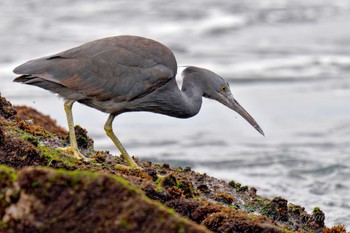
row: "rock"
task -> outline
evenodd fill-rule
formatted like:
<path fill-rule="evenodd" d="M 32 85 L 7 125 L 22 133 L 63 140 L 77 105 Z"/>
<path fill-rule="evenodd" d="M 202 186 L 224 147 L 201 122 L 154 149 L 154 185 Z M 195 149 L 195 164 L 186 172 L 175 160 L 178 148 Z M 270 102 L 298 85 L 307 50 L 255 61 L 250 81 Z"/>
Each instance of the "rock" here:
<path fill-rule="evenodd" d="M 24 168 L 17 172 L 2 166 L 0 172 L 6 179 L 0 179 L 0 186 L 7 188 L 0 191 L 6 202 L 5 208 L 0 209 L 2 221 L 2 232 L 129 232 L 140 232 L 144 233 L 163 232 L 184 232 L 203 233 L 211 232 L 199 225 L 195 224 L 157 202 L 146 197 L 143 192 L 133 186 L 123 178 L 114 176 L 83 171 L 67 171 L 48 168 Z M 19 193 L 19 197 L 12 200 L 9 193 Z"/>
<path fill-rule="evenodd" d="M 122 158 L 112 155 L 107 151 L 95 151 L 86 131 L 81 128 L 76 131 L 81 137 L 82 152 L 93 159 L 89 163 L 78 160 L 56 148 L 65 146 L 65 132 L 59 136 L 62 132 L 52 119 L 30 108 L 25 108 L 26 115 L 23 109 L 16 111 L 6 99 L 1 96 L 0 101 L 0 163 L 4 165 L 0 167 L 0 232 L 153 232 L 303 232 L 322 232 L 329 233 L 346 232 L 343 226 L 328 228 L 324 225 L 324 214 L 319 208 L 315 208 L 312 214 L 308 214 L 303 207 L 293 204 L 282 198 L 269 199 L 258 195 L 257 190 L 233 181 L 228 183 L 205 174 L 198 173 L 189 168 L 182 169 L 168 164 L 161 165 L 135 160 L 143 170 L 127 168 L 119 165 L 125 164 Z M 40 125 L 36 119 L 46 123 Z"/>
<path fill-rule="evenodd" d="M 16 113 L 16 111 L 12 106 L 12 104 L 3 97 L 0 94 L 0 116 L 4 117 L 6 119 L 13 117 Z"/>

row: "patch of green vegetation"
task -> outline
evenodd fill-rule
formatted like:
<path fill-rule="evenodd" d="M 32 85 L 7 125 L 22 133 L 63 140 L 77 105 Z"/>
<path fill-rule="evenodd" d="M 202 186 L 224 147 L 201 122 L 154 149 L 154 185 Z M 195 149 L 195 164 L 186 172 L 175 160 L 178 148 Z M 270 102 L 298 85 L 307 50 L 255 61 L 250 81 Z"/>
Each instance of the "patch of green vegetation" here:
<path fill-rule="evenodd" d="M 49 146 L 39 145 L 38 147 L 41 158 L 42 157 L 46 158 L 48 161 L 48 167 L 54 161 L 58 161 L 62 162 L 68 167 L 73 167 L 76 165 L 77 159 L 64 153 L 57 149 L 53 148 Z"/>
<path fill-rule="evenodd" d="M 246 212 L 251 213 L 261 209 L 261 207 L 263 204 L 263 198 L 257 197 L 251 202 L 245 202 L 242 206 L 242 210 L 243 208 Z"/>
<path fill-rule="evenodd" d="M 8 179 L 12 182 L 17 180 L 17 175 L 15 170 L 11 168 L 4 165 L 1 165 L 0 163 L 0 180 L 3 181 L 6 179 Z"/>
<path fill-rule="evenodd" d="M 127 229 L 129 227 L 130 223 L 125 219 L 121 219 L 118 226 L 121 228 Z"/>
<path fill-rule="evenodd" d="M 283 232 L 281 233 L 294 233 L 296 232 L 285 228 L 280 229 L 282 228 L 280 227 L 279 227 L 279 230 Z"/>
<path fill-rule="evenodd" d="M 158 176 L 157 180 L 155 182 L 156 185 L 160 184 L 163 178 L 164 177 Z"/>
<path fill-rule="evenodd" d="M 319 207 L 314 207 L 312 213 L 315 214 L 323 213 Z"/>
<path fill-rule="evenodd" d="M 162 187 L 158 185 L 157 185 L 155 190 L 158 192 L 160 192 L 164 191 L 163 187 Z"/>
<path fill-rule="evenodd" d="M 36 188 L 40 186 L 39 182 L 35 181 L 33 182 L 32 182 L 31 186 L 32 188 Z"/>
<path fill-rule="evenodd" d="M 235 203 L 229 207 L 232 209 L 237 210 L 241 209 L 240 208 L 239 205 L 236 203 Z"/>
<path fill-rule="evenodd" d="M 181 189 L 184 189 L 186 187 L 185 184 L 184 184 L 181 182 L 177 182 L 177 187 Z"/>
<path fill-rule="evenodd" d="M 235 189 L 238 192 L 244 192 L 248 190 L 248 186 L 244 185 L 243 187 L 242 184 L 234 181 L 232 180 L 228 182 L 228 185 Z"/>
<path fill-rule="evenodd" d="M 1 220 L 0 221 L 0 229 L 6 229 L 8 227 L 7 223 Z"/>
<path fill-rule="evenodd" d="M 181 223 L 178 227 L 178 233 L 185 233 L 185 229 L 183 225 Z"/>
<path fill-rule="evenodd" d="M 228 185 L 234 188 L 236 187 L 236 182 L 233 180 L 232 180 L 228 182 Z"/>
<path fill-rule="evenodd" d="M 36 147 L 37 147 L 39 143 L 36 137 L 34 137 L 28 134 L 26 134 L 22 136 L 22 140 L 24 141 L 28 141 L 29 142 Z"/>
<path fill-rule="evenodd" d="M 262 205 L 263 205 L 266 200 L 265 198 L 261 197 L 256 197 L 255 199 L 254 197 L 254 202 L 257 204 L 261 206 Z"/>
<path fill-rule="evenodd" d="M 241 188 L 235 189 L 239 192 L 244 192 L 248 190 L 248 186 L 246 185 L 242 186 L 239 187 Z"/>
<path fill-rule="evenodd" d="M 256 204 L 257 202 L 256 208 L 257 206 L 257 210 L 259 210 L 260 214 L 269 218 L 271 218 L 273 213 L 272 207 L 271 205 L 271 201 L 267 199 L 261 198 L 255 198 Z"/>
<path fill-rule="evenodd" d="M 52 138 L 57 136 L 43 129 L 42 133 L 46 136 L 40 135 L 42 134 L 37 134 L 34 132 L 29 132 L 24 129 L 22 129 L 17 126 L 6 126 L 5 129 L 6 133 L 9 137 L 13 137 L 20 138 L 25 141 L 28 141 L 32 143 L 32 141 L 37 142 L 46 138 Z"/>
<path fill-rule="evenodd" d="M 290 204 L 289 202 L 288 207 L 289 212 L 294 213 L 292 214 L 300 215 L 303 210 L 302 210 L 300 206 L 295 205 L 291 203 Z"/>
<path fill-rule="evenodd" d="M 50 176 L 49 177 L 48 181 L 52 184 L 56 184 L 60 179 L 61 181 L 60 177 L 64 176 L 68 176 L 67 182 L 70 182 L 65 185 L 69 185 L 73 190 L 77 190 L 81 189 L 85 182 L 82 181 L 85 179 L 93 179 L 97 177 L 98 175 L 99 174 L 91 171 L 84 171 L 76 170 L 70 171 L 63 169 L 55 169 L 56 173 Z M 47 187 L 48 188 L 50 184 L 48 184 Z"/>
<path fill-rule="evenodd" d="M 7 198 L 13 199 L 17 199 L 19 195 L 19 192 L 12 190 L 11 187 L 13 186 L 13 182 L 17 180 L 17 175 L 15 170 L 4 165 L 0 165 L 0 210 L 1 212 L 7 207 L 10 205 Z M 0 221 L 0 230 L 2 226 L 3 228 L 3 225 Z"/>
<path fill-rule="evenodd" d="M 319 224 L 324 225 L 325 215 L 323 211 L 318 207 L 315 207 L 312 212 L 312 217 L 315 222 Z"/>
<path fill-rule="evenodd" d="M 23 140 L 26 138 L 33 136 L 32 135 L 22 130 L 17 128 L 17 127 L 10 126 L 6 126 L 5 129 L 6 133 L 9 138 L 14 137 L 21 138 Z"/>

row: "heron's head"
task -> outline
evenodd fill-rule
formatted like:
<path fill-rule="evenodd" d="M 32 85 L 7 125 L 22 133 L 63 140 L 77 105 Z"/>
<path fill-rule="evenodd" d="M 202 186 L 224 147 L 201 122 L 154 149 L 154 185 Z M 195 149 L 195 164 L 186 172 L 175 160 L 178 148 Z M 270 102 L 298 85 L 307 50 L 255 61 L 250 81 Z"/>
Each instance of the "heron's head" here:
<path fill-rule="evenodd" d="M 199 85 L 203 92 L 203 96 L 207 98 L 216 100 L 229 108 L 235 111 L 239 114 L 246 120 L 260 133 L 264 135 L 263 131 L 256 121 L 253 118 L 236 100 L 233 96 L 230 89 L 229 84 L 221 77 L 215 73 L 209 70 L 197 67 L 187 67 L 183 72 L 184 79 L 188 78 L 195 81 L 195 85 Z"/>

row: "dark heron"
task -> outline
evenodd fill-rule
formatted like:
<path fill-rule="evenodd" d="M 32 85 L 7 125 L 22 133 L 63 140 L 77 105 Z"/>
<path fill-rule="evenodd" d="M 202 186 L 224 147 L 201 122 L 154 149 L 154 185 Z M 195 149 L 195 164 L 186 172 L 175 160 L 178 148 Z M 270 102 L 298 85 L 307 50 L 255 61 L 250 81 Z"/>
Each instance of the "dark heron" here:
<path fill-rule="evenodd" d="M 245 119 L 259 132 L 264 135 L 263 131 L 257 123 L 250 115 L 234 98 L 230 90 L 229 85 L 223 78 L 213 72 L 206 69 L 191 66 L 182 71 L 183 83 L 181 90 L 179 89 L 175 79 L 177 71 L 177 63 L 174 55 L 170 49 L 160 43 L 153 40 L 141 37 L 124 35 L 96 40 L 57 54 L 29 61 L 14 69 L 14 73 L 21 74 L 13 81 L 37 86 L 58 94 L 65 99 L 64 106 L 68 122 L 70 141 L 70 147 L 66 149 L 72 152 L 76 158 L 88 160 L 78 149 L 74 131 L 74 126 L 72 114 L 72 106 L 75 101 L 110 114 L 104 126 L 105 131 L 120 151 L 123 157 L 132 168 L 138 166 L 128 154 L 114 133 L 112 127 L 112 123 L 115 117 L 121 113 L 135 111 L 146 111 L 163 114 L 180 118 L 188 118 L 197 114 L 201 107 L 203 97 L 214 99 L 238 113 Z"/>

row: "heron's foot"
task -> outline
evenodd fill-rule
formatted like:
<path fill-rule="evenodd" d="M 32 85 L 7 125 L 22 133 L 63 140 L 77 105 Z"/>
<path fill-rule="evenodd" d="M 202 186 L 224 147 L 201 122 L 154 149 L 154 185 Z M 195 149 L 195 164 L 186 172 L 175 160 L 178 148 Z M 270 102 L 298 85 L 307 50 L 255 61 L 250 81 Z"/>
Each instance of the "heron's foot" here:
<path fill-rule="evenodd" d="M 131 169 L 138 169 L 142 170 L 143 169 L 139 166 L 137 164 L 134 159 L 127 154 L 121 154 L 122 157 L 127 164 L 128 166 L 125 167 L 129 167 Z"/>
<path fill-rule="evenodd" d="M 134 160 L 135 159 L 131 158 L 128 154 L 127 157 L 122 154 L 121 157 L 123 158 L 127 165 L 119 164 L 115 165 L 115 168 L 120 169 L 135 170 L 133 169 L 137 170 L 141 170 L 140 171 L 144 169 L 138 165 L 137 164 Z"/>
<path fill-rule="evenodd" d="M 121 170 L 138 170 L 142 171 L 144 169 L 142 168 L 141 167 L 137 165 L 138 166 L 130 166 L 121 164 L 117 164 L 116 166 L 115 164 L 115 168 Z"/>
<path fill-rule="evenodd" d="M 82 160 L 85 162 L 89 162 L 91 159 L 85 156 L 76 148 L 70 146 L 69 147 L 65 147 L 61 148 L 63 147 L 56 148 L 59 150 L 73 155 L 73 157 L 77 159 Z"/>

